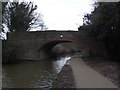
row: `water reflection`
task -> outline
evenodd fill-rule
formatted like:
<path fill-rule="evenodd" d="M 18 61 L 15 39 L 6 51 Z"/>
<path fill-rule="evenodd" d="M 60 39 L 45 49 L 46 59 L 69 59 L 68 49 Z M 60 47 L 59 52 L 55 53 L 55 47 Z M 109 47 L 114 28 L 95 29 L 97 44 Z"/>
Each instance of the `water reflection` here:
<path fill-rule="evenodd" d="M 57 73 L 58 73 L 62 70 L 61 69 L 65 64 L 71 57 L 69 56 L 66 57 L 58 58 L 57 59 L 54 63 L 53 61 L 53 66 Z"/>
<path fill-rule="evenodd" d="M 3 65 L 2 72 L 2 80 L 3 78 L 2 82 L 3 88 L 37 88 L 50 87 L 48 88 L 52 87 L 52 86 L 57 75 L 68 59 L 70 59 L 70 57 L 66 57 L 64 58 L 60 58 L 56 60 L 51 60 L 35 61 L 26 61 L 16 64 Z"/>

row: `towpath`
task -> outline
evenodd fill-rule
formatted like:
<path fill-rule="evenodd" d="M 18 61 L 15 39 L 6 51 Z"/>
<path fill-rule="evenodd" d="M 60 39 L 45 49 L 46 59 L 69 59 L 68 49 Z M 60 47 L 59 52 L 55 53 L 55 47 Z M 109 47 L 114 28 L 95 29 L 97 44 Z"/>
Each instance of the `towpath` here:
<path fill-rule="evenodd" d="M 71 65 L 75 79 L 76 84 L 76 88 L 117 88 L 113 83 L 106 78 L 104 77 L 100 74 L 85 64 L 85 62 L 81 59 L 83 58 L 73 58 L 67 62 Z"/>

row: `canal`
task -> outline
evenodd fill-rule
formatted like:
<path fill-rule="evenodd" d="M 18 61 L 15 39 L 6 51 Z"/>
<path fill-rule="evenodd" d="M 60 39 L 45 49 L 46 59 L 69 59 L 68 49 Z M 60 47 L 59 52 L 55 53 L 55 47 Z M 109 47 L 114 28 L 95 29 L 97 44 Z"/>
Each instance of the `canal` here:
<path fill-rule="evenodd" d="M 59 58 L 55 60 L 50 60 L 34 61 L 23 61 L 19 63 L 13 64 L 6 64 L 2 66 L 2 87 L 5 88 L 51 88 L 53 85 L 58 73 L 60 72 L 62 67 L 63 67 L 67 60 L 68 60 L 72 57 L 63 57 L 65 58 L 61 57 L 63 58 Z"/>

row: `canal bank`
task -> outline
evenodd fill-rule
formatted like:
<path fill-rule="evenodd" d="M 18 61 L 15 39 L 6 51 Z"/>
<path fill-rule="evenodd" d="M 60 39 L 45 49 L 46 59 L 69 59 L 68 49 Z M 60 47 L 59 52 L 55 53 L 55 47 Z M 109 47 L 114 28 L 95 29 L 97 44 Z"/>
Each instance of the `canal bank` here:
<path fill-rule="evenodd" d="M 63 67 L 60 72 L 57 76 L 57 77 L 54 83 L 53 88 L 76 88 L 75 78 L 74 77 L 72 69 L 69 63 L 69 60 Z"/>
<path fill-rule="evenodd" d="M 109 80 L 105 77 L 94 70 L 87 65 L 85 63 L 82 59 L 83 58 L 73 58 L 69 60 L 67 64 L 63 67 L 61 71 L 58 75 L 58 77 L 55 84 L 55 88 L 117 88 L 117 86 L 115 85 Z"/>

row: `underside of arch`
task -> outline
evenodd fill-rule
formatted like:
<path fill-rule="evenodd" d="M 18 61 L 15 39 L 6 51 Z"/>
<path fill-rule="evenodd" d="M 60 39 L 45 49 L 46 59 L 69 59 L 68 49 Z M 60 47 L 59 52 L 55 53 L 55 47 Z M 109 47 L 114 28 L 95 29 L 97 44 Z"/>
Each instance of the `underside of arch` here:
<path fill-rule="evenodd" d="M 47 58 L 51 57 L 51 52 L 52 48 L 58 44 L 66 42 L 76 43 L 76 42 L 69 40 L 53 40 L 55 41 L 51 41 L 47 43 L 40 47 L 42 48 L 39 49 L 41 59 L 43 56 L 43 58 Z M 78 44 L 78 43 L 77 42 L 77 44 Z"/>

